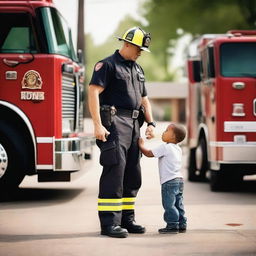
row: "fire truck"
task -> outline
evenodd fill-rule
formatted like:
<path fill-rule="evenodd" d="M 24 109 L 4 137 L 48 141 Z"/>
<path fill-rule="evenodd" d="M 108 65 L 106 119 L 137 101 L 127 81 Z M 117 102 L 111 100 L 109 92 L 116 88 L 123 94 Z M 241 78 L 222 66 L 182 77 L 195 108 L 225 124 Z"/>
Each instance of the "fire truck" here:
<path fill-rule="evenodd" d="M 72 41 L 71 31 L 67 23 L 51 0 L 24 1 L 19 0 L 15 1 L 0 1 L 0 131 L 0 190 L 2 194 L 16 189 L 26 175 L 38 175 L 38 182 L 53 181 L 71 181 L 76 174 L 86 171 L 86 164 L 91 157 L 94 138 L 84 132 L 84 96 L 85 92 L 84 85 L 84 65 L 81 51 L 75 52 Z"/>
<path fill-rule="evenodd" d="M 210 180 L 210 187 L 212 191 L 236 189 L 245 175 L 251 175 L 256 173 L 256 55 L 256 31 L 244 31 L 234 30 L 229 31 L 225 34 L 207 34 L 202 36 L 195 40 L 191 46 L 194 51 L 189 57 L 187 62 L 189 87 L 189 94 L 187 108 L 188 142 L 189 149 L 188 166 L 188 181 L 199 181 Z"/>

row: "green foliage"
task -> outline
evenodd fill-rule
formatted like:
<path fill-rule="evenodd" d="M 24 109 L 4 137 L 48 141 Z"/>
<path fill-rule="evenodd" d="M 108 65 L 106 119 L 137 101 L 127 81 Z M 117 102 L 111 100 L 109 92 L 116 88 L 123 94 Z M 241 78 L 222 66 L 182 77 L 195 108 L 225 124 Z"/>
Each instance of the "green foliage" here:
<path fill-rule="evenodd" d="M 122 42 L 118 41 L 114 36 L 121 36 L 128 29 L 134 26 L 138 26 L 147 31 L 147 29 L 143 27 L 141 23 L 135 20 L 129 16 L 126 16 L 113 33 L 102 45 L 95 45 L 92 38 L 90 34 L 86 34 L 86 50 L 85 54 L 86 58 L 86 83 L 88 84 L 91 78 L 94 66 L 97 62 L 106 57 L 114 53 L 115 50 L 120 48 Z M 147 81 L 154 81 L 158 80 L 159 81 L 166 80 L 166 75 L 165 66 L 160 62 L 156 58 L 154 53 L 142 52 L 142 56 L 138 59 L 138 63 L 143 67 Z M 170 73 L 169 79 L 173 77 Z"/>
<path fill-rule="evenodd" d="M 171 42 L 175 44 L 175 40 L 180 36 L 176 31 L 181 28 L 185 33 L 189 33 L 195 36 L 206 33 L 226 33 L 226 31 L 233 29 L 250 29 L 255 28 L 256 12 L 256 0 L 215 0 L 213 1 L 197 0 L 145 0 L 142 10 L 142 15 L 145 17 L 149 24 L 148 29 L 152 34 L 152 45 L 151 49 L 154 55 L 157 59 L 157 63 L 161 63 L 167 67 L 169 57 L 167 53 L 168 48 L 172 47 Z"/>
<path fill-rule="evenodd" d="M 148 26 L 144 26 L 139 22 L 128 16 L 125 17 L 111 37 L 110 36 L 104 44 L 96 46 L 93 41 L 90 35 L 86 35 L 86 58 L 87 62 L 86 69 L 86 74 L 87 82 L 90 80 L 94 65 L 98 61 L 112 54 L 116 49 L 120 48 L 120 43 L 114 36 L 121 35 L 129 28 L 135 26 L 139 26 L 152 34 L 152 40 L 150 48 L 151 53 L 143 52 L 138 61 L 144 69 L 147 81 L 170 81 L 175 79 L 175 71 L 170 72 L 168 69 L 168 64 L 173 53 L 169 50 L 176 46 L 177 40 L 182 34 L 177 33 L 178 28 L 194 36 L 206 33 L 226 33 L 226 31 L 233 29 L 255 29 L 256 13 L 256 0 L 216 0 L 212 1 L 200 0 L 144 0 L 144 4 L 140 8 L 142 16 L 148 21 Z"/>
<path fill-rule="evenodd" d="M 216 0 L 212 1 L 198 0 L 188 0 L 184 1 L 176 0 L 147 0 L 144 4 L 145 12 L 145 17 L 148 21 L 150 30 L 153 30 L 156 35 L 162 35 L 164 38 L 165 44 L 168 44 L 168 39 L 177 37 L 176 32 L 177 28 L 181 28 L 186 32 L 194 34 L 213 33 L 223 33 L 230 29 L 248 29 L 255 28 L 255 9 L 251 10 L 252 5 L 248 5 L 254 3 L 254 8 L 256 4 L 256 0 Z"/>
<path fill-rule="evenodd" d="M 102 45 L 95 45 L 92 38 L 90 34 L 85 34 L 86 40 L 86 45 L 85 49 L 86 67 L 85 69 L 86 73 L 86 83 L 89 83 L 93 72 L 94 66 L 97 62 L 110 55 L 119 47 L 119 42 L 114 38 L 109 39 Z"/>
<path fill-rule="evenodd" d="M 86 46 L 85 50 L 86 60 L 86 80 L 87 84 L 90 81 L 91 77 L 94 67 L 95 64 L 99 61 L 114 53 L 115 50 L 120 48 L 121 44 L 121 43 L 116 37 L 116 36 L 120 36 L 129 28 L 135 26 L 139 26 L 140 24 L 129 16 L 126 16 L 123 20 L 119 25 L 117 29 L 113 33 L 104 43 L 104 44 L 99 45 L 95 45 L 92 38 L 90 34 L 85 34 L 86 40 Z"/>

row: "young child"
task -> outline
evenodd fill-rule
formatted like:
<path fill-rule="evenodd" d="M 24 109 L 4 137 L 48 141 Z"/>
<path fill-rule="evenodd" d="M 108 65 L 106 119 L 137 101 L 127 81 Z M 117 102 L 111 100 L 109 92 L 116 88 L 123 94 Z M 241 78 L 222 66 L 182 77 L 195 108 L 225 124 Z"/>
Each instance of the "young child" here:
<path fill-rule="evenodd" d="M 165 211 L 164 214 L 164 219 L 167 224 L 165 228 L 162 228 L 158 230 L 160 234 L 186 232 L 187 223 L 187 219 L 185 216 L 183 201 L 183 192 L 184 184 L 181 172 L 182 155 L 182 151 L 180 147 L 177 143 L 183 141 L 186 135 L 186 130 L 182 125 L 174 123 L 170 123 L 162 135 L 162 141 L 166 143 L 161 145 L 151 150 L 146 148 L 144 145 L 144 140 L 141 138 L 139 138 L 138 143 L 141 151 L 145 156 L 150 157 L 157 157 L 158 161 L 160 180 L 161 185 L 162 201 L 163 207 Z"/>

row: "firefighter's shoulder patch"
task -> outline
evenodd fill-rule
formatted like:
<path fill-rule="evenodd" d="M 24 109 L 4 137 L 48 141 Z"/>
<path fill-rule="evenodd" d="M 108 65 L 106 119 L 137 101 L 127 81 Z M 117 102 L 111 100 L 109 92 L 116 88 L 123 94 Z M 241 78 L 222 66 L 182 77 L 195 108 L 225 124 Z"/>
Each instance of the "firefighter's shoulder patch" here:
<path fill-rule="evenodd" d="M 102 67 L 104 63 L 102 62 L 98 62 L 95 66 L 95 70 L 96 72 L 100 70 Z"/>

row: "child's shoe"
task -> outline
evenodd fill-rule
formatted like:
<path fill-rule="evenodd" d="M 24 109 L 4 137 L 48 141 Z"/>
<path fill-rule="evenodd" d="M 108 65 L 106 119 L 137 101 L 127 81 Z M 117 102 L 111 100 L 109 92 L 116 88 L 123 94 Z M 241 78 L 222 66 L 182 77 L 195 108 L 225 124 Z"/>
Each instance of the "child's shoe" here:
<path fill-rule="evenodd" d="M 187 229 L 185 228 L 179 228 L 179 233 L 185 233 Z"/>
<path fill-rule="evenodd" d="M 161 234 L 178 234 L 179 233 L 179 229 L 174 228 L 170 228 L 167 227 L 163 228 L 162 228 L 157 231 Z"/>
<path fill-rule="evenodd" d="M 185 233 L 187 229 L 187 226 L 185 222 L 183 225 L 183 223 L 179 225 L 179 232 L 181 233 Z"/>

